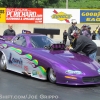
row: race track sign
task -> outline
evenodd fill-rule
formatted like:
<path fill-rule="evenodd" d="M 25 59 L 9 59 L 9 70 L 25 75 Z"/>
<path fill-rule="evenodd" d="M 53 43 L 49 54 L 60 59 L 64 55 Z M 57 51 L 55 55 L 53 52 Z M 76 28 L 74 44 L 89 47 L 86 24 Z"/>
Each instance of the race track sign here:
<path fill-rule="evenodd" d="M 6 23 L 41 23 L 39 24 L 43 23 L 43 9 L 41 8 L 36 9 L 38 8 L 6 8 Z"/>
<path fill-rule="evenodd" d="M 5 23 L 6 21 L 6 8 L 0 8 L 0 23 Z"/>
<path fill-rule="evenodd" d="M 90 9 L 86 10 L 80 10 L 80 23 L 100 23 L 100 9 L 92 10 L 88 10 Z"/>

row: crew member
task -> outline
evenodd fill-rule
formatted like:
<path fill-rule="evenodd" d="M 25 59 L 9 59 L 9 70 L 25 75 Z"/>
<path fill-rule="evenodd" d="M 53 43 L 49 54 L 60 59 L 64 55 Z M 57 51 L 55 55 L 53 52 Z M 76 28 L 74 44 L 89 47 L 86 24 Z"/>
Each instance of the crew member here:
<path fill-rule="evenodd" d="M 12 24 L 9 24 L 8 27 L 9 28 L 5 30 L 3 34 L 3 36 L 15 36 L 16 34 L 12 27 L 13 27 Z"/>
<path fill-rule="evenodd" d="M 76 26 L 77 22 L 74 18 L 72 21 L 72 26 L 69 27 L 68 32 L 68 37 L 70 41 L 70 44 L 73 48 L 74 44 L 73 45 L 74 37 L 70 34 L 72 34 L 74 30 L 78 30 L 79 28 Z"/>
<path fill-rule="evenodd" d="M 84 36 L 79 34 L 79 32 L 75 32 L 73 35 L 73 36 L 76 40 L 76 43 L 74 48 L 72 49 L 68 48 L 69 50 L 76 53 L 81 51 L 87 55 L 87 56 L 93 60 L 97 59 L 96 58 L 97 49 L 97 45 L 90 39 L 87 38 L 89 37 Z"/>
<path fill-rule="evenodd" d="M 67 34 L 66 29 L 63 33 L 63 43 L 66 44 L 67 40 L 68 32 Z"/>

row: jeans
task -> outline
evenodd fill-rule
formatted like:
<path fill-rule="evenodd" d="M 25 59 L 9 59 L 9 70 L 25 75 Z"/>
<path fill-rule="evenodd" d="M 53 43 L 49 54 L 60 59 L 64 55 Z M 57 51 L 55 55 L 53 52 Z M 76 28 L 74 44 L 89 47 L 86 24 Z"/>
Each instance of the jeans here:
<path fill-rule="evenodd" d="M 96 60 L 96 53 L 98 52 L 93 52 L 95 53 L 89 54 L 89 58 L 93 60 Z"/>
<path fill-rule="evenodd" d="M 96 40 L 100 40 L 100 36 L 97 32 L 96 36 Z"/>

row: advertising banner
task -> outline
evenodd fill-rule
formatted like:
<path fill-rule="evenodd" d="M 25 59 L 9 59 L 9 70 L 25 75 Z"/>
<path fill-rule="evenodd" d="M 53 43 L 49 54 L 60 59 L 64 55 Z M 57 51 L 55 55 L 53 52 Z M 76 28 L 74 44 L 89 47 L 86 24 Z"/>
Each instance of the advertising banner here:
<path fill-rule="evenodd" d="M 100 9 L 92 10 L 86 9 L 88 10 L 80 10 L 80 23 L 100 23 Z"/>
<path fill-rule="evenodd" d="M 43 9 L 43 23 L 71 23 L 72 19 L 76 19 L 78 24 L 79 22 L 80 24 L 80 9 Z"/>
<path fill-rule="evenodd" d="M 33 23 L 38 24 L 39 23 L 43 23 L 43 9 L 41 8 L 6 8 L 6 23 Z"/>
<path fill-rule="evenodd" d="M 6 8 L 0 8 L 0 23 L 5 23 L 6 21 Z"/>

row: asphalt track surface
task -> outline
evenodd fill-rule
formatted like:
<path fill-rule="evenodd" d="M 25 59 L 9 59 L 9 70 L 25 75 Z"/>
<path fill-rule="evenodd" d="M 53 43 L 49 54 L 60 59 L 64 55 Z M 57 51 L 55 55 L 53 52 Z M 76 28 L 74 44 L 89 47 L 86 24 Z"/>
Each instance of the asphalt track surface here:
<path fill-rule="evenodd" d="M 43 81 L 32 78 L 19 74 L 9 71 L 6 72 L 0 71 L 0 99 L 2 100 L 100 100 L 100 85 L 84 86 L 72 86 L 53 84 L 47 81 Z M 51 99 L 50 98 L 51 96 Z"/>

